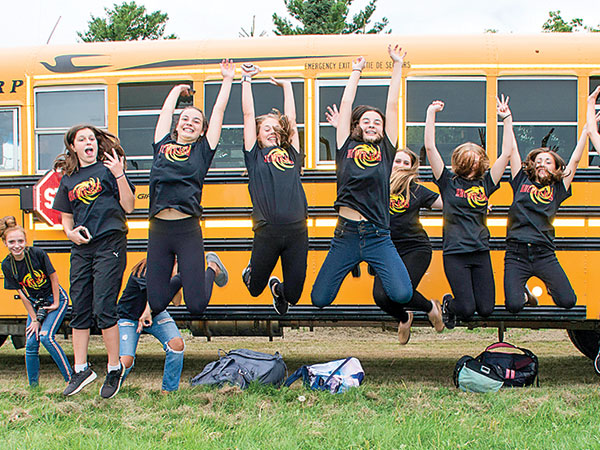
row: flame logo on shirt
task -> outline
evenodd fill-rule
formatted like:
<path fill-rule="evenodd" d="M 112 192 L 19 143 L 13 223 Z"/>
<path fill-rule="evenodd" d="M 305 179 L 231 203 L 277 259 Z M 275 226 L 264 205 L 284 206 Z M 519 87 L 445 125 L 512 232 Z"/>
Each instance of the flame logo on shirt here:
<path fill-rule="evenodd" d="M 281 148 L 277 147 L 271 150 L 264 158 L 265 163 L 270 163 L 274 165 L 278 170 L 284 171 L 287 169 L 292 169 L 294 166 L 294 162 L 290 158 L 288 152 Z"/>
<path fill-rule="evenodd" d="M 379 146 L 374 146 L 367 144 L 360 144 L 353 148 L 348 150 L 348 158 L 353 158 L 357 166 L 361 169 L 377 166 L 382 159 L 381 150 L 380 152 Z"/>
<path fill-rule="evenodd" d="M 535 204 L 541 203 L 542 204 L 548 204 L 553 201 L 553 188 L 550 186 L 545 186 L 539 189 L 533 185 L 529 193 L 531 201 Z"/>
<path fill-rule="evenodd" d="M 92 203 L 99 195 L 102 190 L 102 186 L 100 180 L 97 178 L 89 178 L 89 179 L 80 183 L 76 185 L 70 193 L 71 200 L 75 198 L 86 204 Z"/>
<path fill-rule="evenodd" d="M 486 206 L 488 199 L 482 186 L 473 186 L 465 190 L 465 195 L 470 206 L 474 208 L 484 206 Z"/>
<path fill-rule="evenodd" d="M 168 143 L 161 146 L 160 153 L 163 153 L 165 155 L 166 159 L 172 162 L 179 162 L 186 161 L 189 157 L 191 150 L 191 145 L 181 145 Z"/>
<path fill-rule="evenodd" d="M 389 210 L 391 215 L 405 212 L 410 206 L 409 199 L 405 199 L 403 194 L 394 195 L 393 193 L 390 197 Z"/>
<path fill-rule="evenodd" d="M 42 271 L 34 270 L 33 269 L 33 273 L 27 273 L 24 277 L 20 284 L 24 287 L 34 289 L 39 289 L 45 284 L 47 279 L 45 275 Z"/>

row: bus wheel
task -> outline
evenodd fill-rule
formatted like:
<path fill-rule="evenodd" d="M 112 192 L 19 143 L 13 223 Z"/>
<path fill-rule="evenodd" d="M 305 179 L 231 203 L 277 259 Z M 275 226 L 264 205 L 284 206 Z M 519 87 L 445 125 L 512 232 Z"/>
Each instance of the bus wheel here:
<path fill-rule="evenodd" d="M 570 339 L 576 348 L 587 357 L 593 360 L 598 354 L 600 338 L 600 331 L 596 330 L 576 330 L 568 329 L 567 331 Z"/>
<path fill-rule="evenodd" d="M 3 345 L 6 340 L 8 336 L 6 335 L 0 335 L 0 348 Z"/>

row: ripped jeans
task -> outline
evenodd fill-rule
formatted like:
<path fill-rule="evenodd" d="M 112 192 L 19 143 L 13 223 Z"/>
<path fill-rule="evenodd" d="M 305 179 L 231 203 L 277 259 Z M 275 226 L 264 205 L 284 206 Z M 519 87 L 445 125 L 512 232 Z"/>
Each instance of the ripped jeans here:
<path fill-rule="evenodd" d="M 173 339 L 182 337 L 177 326 L 172 318 L 167 311 L 163 311 L 154 317 L 152 325 L 148 327 L 144 327 L 143 331 L 152 335 L 163 344 L 163 348 L 166 354 L 163 375 L 162 386 L 162 390 L 167 391 L 176 391 L 178 388 L 183 367 L 184 351 L 175 351 L 166 344 Z M 120 319 L 118 323 L 120 338 L 120 356 L 130 356 L 134 358 L 140 334 L 136 332 L 138 321 L 126 319 Z M 124 375 L 124 380 L 133 369 L 133 365 L 126 369 Z"/>

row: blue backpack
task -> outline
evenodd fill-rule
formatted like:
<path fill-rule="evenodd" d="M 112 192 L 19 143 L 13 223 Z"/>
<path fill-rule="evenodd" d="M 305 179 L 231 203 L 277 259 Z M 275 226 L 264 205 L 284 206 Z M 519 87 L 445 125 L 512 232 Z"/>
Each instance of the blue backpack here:
<path fill-rule="evenodd" d="M 353 357 L 312 365 L 304 365 L 297 370 L 285 381 L 284 386 L 288 387 L 297 380 L 302 378 L 304 385 L 310 389 L 328 391 L 332 393 L 342 393 L 346 391 L 350 388 L 359 386 L 362 382 L 364 378 L 364 371 L 358 359 Z"/>

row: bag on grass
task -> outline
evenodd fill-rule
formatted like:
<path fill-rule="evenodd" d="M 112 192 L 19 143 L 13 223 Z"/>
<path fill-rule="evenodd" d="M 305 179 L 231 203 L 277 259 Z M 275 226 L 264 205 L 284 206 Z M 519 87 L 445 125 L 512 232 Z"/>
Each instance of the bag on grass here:
<path fill-rule="evenodd" d="M 539 366 L 537 356 L 529 350 L 506 343 L 500 342 L 489 346 L 479 355 L 475 358 L 464 356 L 457 362 L 453 377 L 455 385 L 463 391 L 474 392 L 496 392 L 502 387 L 520 387 L 532 385 L 536 382 L 539 387 L 538 370 Z M 506 352 L 497 349 L 507 349 L 512 351 Z"/>
<path fill-rule="evenodd" d="M 218 353 L 219 360 L 207 364 L 201 372 L 190 380 L 191 386 L 204 385 L 215 385 L 219 387 L 227 383 L 245 389 L 253 381 L 257 381 L 261 384 L 271 384 L 279 387 L 287 375 L 287 368 L 281 356 L 278 352 L 273 355 L 246 349 L 231 350 L 222 357 L 220 349 Z"/>
<path fill-rule="evenodd" d="M 304 365 L 297 370 L 283 383 L 287 387 L 302 377 L 304 385 L 310 389 L 328 391 L 332 393 L 342 393 L 346 391 L 350 388 L 359 386 L 362 382 L 364 378 L 364 371 L 358 359 L 353 357 L 312 365 Z"/>

